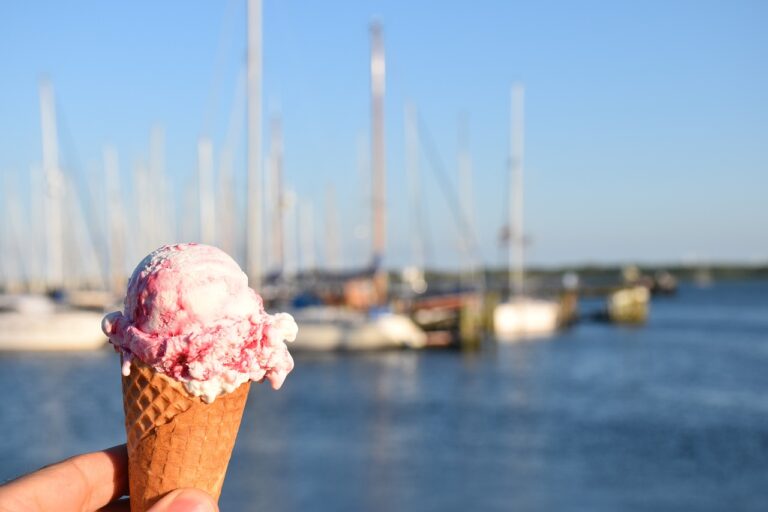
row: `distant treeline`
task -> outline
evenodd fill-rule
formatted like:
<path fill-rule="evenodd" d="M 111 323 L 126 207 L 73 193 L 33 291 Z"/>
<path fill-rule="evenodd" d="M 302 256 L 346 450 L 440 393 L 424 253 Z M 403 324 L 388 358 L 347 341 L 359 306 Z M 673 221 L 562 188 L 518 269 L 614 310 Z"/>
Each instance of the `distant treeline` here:
<path fill-rule="evenodd" d="M 714 280 L 768 279 L 768 264 L 756 265 L 732 265 L 721 264 L 717 265 L 699 265 L 695 266 L 681 265 L 636 265 L 642 274 L 652 276 L 661 271 L 667 271 L 680 281 L 690 281 L 700 279 L 705 276 Z M 585 266 L 543 267 L 533 267 L 526 270 L 526 276 L 531 279 L 549 280 L 554 278 L 558 278 L 567 272 L 575 272 L 581 279 L 591 281 L 608 281 L 620 279 L 624 266 L 583 265 Z M 456 279 L 460 277 L 461 273 L 454 271 L 441 271 L 427 270 L 425 276 L 428 281 L 439 281 Z M 506 279 L 508 275 L 508 270 L 504 268 L 487 268 L 485 274 L 487 279 L 496 280 Z"/>

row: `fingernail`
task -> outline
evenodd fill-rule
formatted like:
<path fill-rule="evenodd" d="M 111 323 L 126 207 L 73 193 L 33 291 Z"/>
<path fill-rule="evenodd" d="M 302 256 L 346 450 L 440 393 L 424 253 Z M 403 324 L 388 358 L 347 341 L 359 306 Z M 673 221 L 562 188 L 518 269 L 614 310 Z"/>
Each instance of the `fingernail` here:
<path fill-rule="evenodd" d="M 212 498 L 204 492 L 196 489 L 183 489 L 175 491 L 162 498 L 149 512 L 215 512 L 218 510 Z"/>
<path fill-rule="evenodd" d="M 183 497 L 179 497 L 172 502 L 168 507 L 167 512 L 214 512 L 214 507 L 209 503 L 200 501 L 196 499 L 191 499 Z"/>

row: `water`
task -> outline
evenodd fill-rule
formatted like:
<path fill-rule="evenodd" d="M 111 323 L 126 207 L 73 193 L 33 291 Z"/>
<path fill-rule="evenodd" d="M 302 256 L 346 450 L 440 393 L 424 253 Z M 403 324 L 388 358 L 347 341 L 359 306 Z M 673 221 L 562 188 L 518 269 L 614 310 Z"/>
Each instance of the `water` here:
<path fill-rule="evenodd" d="M 705 290 L 683 285 L 677 297 L 654 301 L 649 326 L 633 330 L 585 323 L 550 340 L 487 348 L 479 353 L 429 352 L 297 357 L 297 367 L 280 393 L 259 385 L 251 392 L 221 501 L 223 511 L 377 511 L 562 510 L 573 511 L 658 510 L 764 510 L 768 499 L 768 281 L 718 284 Z M 106 447 L 123 441 L 118 358 L 108 350 L 85 356 L 15 354 L 0 356 L 0 387 L 10 392 L 0 401 L 0 480 L 75 453 Z"/>

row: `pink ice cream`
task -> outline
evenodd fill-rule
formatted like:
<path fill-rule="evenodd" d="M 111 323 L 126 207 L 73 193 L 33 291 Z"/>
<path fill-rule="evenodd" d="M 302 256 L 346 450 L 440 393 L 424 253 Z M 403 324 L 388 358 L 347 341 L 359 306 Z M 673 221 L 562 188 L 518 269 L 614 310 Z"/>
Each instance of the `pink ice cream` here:
<path fill-rule="evenodd" d="M 161 247 L 146 257 L 134 271 L 129 281 L 123 312 L 109 313 L 102 322 L 102 329 L 123 357 L 123 373 L 128 376 L 132 359 L 137 358 L 157 371 L 183 383 L 189 392 L 210 402 L 223 393 L 231 392 L 247 380 L 260 381 L 266 378 L 278 390 L 293 367 L 293 361 L 284 341 L 294 341 L 298 328 L 292 317 L 285 313 L 270 315 L 265 312 L 261 297 L 248 286 L 247 277 L 231 257 L 215 247 L 195 244 L 181 244 Z"/>

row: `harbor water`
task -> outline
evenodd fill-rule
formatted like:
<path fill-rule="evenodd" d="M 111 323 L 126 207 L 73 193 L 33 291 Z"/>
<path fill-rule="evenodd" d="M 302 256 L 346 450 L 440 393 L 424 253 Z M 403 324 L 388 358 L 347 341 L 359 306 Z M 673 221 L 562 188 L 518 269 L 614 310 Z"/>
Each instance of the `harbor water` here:
<path fill-rule="evenodd" d="M 585 322 L 550 339 L 498 345 L 488 341 L 478 353 L 439 351 L 311 355 L 296 354 L 296 368 L 278 393 L 263 385 L 252 388 L 220 503 L 223 511 L 466 511 L 765 510 L 768 503 L 768 281 L 719 282 L 705 289 L 683 284 L 677 296 L 653 301 L 648 325 L 629 329 Z M 41 354 L 17 353 L 0 355 L 0 433 L 0 481 L 76 453 L 104 448 L 124 441 L 118 356 L 107 349 L 87 354 Z"/>

